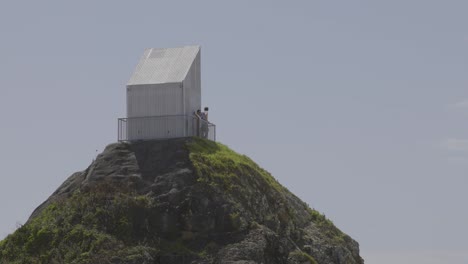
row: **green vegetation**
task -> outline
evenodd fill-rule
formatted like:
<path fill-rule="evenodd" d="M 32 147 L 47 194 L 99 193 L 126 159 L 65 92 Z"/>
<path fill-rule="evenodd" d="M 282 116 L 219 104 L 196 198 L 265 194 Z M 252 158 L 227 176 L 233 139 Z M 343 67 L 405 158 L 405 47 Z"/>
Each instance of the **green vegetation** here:
<path fill-rule="evenodd" d="M 318 264 L 316 260 L 313 257 L 306 253 L 302 251 L 298 250 L 291 252 L 289 257 L 294 259 L 297 261 L 302 262 L 306 262 L 306 261 L 310 263 L 311 264 Z"/>
<path fill-rule="evenodd" d="M 319 226 L 328 227 L 334 226 L 333 222 L 325 217 L 326 216 L 322 214 L 316 210 L 315 209 L 311 209 L 309 208 L 308 210 L 311 216 L 311 220 Z"/>
<path fill-rule="evenodd" d="M 279 220 L 284 228 L 295 216 L 287 205 L 287 195 L 291 195 L 289 191 L 281 185 L 278 182 L 272 175 L 260 167 L 247 156 L 238 154 L 222 144 L 207 140 L 195 137 L 188 143 L 188 147 L 190 154 L 190 159 L 197 173 L 199 182 L 209 185 L 220 192 L 227 194 L 226 199 L 232 200 L 236 207 L 230 216 L 232 226 L 233 230 L 240 230 L 248 226 L 244 219 L 235 212 L 244 211 L 254 212 L 257 218 L 262 218 L 269 222 L 269 225 L 274 226 Z M 264 196 L 265 200 L 258 200 Z"/>
<path fill-rule="evenodd" d="M 56 201 L 49 205 L 36 217 L 0 242 L 0 263 L 17 263 L 95 263 L 104 262 L 110 259 L 137 259 L 149 254 L 154 256 L 158 253 L 152 245 L 140 245 L 136 242 L 146 236 L 149 226 L 139 217 L 150 211 L 153 206 L 151 198 L 137 195 L 124 187 L 103 183 L 85 192 L 77 191 L 70 198 Z"/>
<path fill-rule="evenodd" d="M 286 196 L 294 196 L 285 188 L 269 173 L 260 167 L 247 156 L 238 154 L 222 144 L 199 138 L 193 138 L 188 145 L 191 160 L 199 177 L 199 181 L 221 188 L 223 192 L 227 192 L 232 196 L 237 197 L 237 201 L 244 199 L 258 199 L 259 195 L 264 195 L 269 193 L 271 199 L 268 203 L 280 205 L 269 212 L 263 212 L 263 218 L 266 224 L 273 223 L 277 220 L 286 225 L 296 217 L 286 198 Z M 313 209 L 311 209 L 307 206 L 310 216 L 310 221 L 313 221 L 326 235 L 330 239 L 336 242 L 341 241 L 344 234 L 338 229 L 334 225 L 331 220 L 327 219 L 324 215 Z M 262 190 L 262 193 L 252 194 L 252 190 Z M 231 217 L 232 220 L 238 219 L 234 213 Z M 266 208 L 251 208 L 254 210 L 262 210 Z"/>
<path fill-rule="evenodd" d="M 311 219 L 321 230 L 324 235 L 329 239 L 336 244 L 344 242 L 347 236 L 333 224 L 333 222 L 325 217 L 325 215 L 324 215 L 317 211 L 318 210 L 308 208 L 309 213 L 311 217 Z"/>
<path fill-rule="evenodd" d="M 203 177 L 200 181 L 218 182 L 222 182 L 228 191 L 235 187 L 234 184 L 240 181 L 239 177 L 245 177 L 253 175 L 258 175 L 262 176 L 263 180 L 280 193 L 286 191 L 271 174 L 261 168 L 247 156 L 238 154 L 222 144 L 200 138 L 194 137 L 188 145 L 190 153 L 190 158 L 199 176 Z"/>
<path fill-rule="evenodd" d="M 224 234 L 228 237 L 242 237 L 251 231 L 261 234 L 266 230 L 275 232 L 279 236 L 294 240 L 294 246 L 303 246 L 306 242 L 301 240 L 304 229 L 313 221 L 320 239 L 334 246 L 349 242 L 350 238 L 335 227 L 331 221 L 317 211 L 310 208 L 277 182 L 275 178 L 245 155 L 237 154 L 224 145 L 199 138 L 192 138 L 182 142 L 187 147 L 193 169 L 187 162 L 187 156 L 181 157 L 188 168 L 195 170 L 195 175 L 177 174 L 154 184 L 152 180 L 145 179 L 137 183 L 125 180 L 103 180 L 82 185 L 72 193 L 61 196 L 54 196 L 35 218 L 31 219 L 0 243 L 0 263 L 24 264 L 29 263 L 147 263 L 156 261 L 160 257 L 177 257 L 199 259 L 211 259 L 227 244 L 219 237 Z M 290 257 L 314 264 L 314 257 L 298 250 L 290 253 Z M 175 159 L 173 164 L 181 164 L 180 160 Z M 178 150 L 184 145 L 176 145 Z"/>

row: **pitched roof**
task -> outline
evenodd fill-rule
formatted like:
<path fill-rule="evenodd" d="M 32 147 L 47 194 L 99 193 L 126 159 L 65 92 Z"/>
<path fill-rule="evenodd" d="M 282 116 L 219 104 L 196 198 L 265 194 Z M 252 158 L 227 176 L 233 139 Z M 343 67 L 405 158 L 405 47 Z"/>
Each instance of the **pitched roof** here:
<path fill-rule="evenodd" d="M 173 83 L 182 82 L 187 74 L 192 64 L 200 50 L 200 46 L 183 46 L 185 47 L 173 48 L 156 48 L 146 49 L 127 85 Z"/>

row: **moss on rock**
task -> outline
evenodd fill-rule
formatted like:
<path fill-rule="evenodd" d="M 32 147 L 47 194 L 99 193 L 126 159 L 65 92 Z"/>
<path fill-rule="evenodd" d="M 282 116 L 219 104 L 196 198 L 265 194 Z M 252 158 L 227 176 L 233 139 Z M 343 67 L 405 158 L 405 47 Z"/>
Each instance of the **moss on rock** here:
<path fill-rule="evenodd" d="M 189 262 L 195 260 L 201 264 L 243 261 L 290 264 L 305 260 L 311 263 L 362 263 L 356 243 L 338 229 L 323 215 L 309 207 L 285 188 L 269 173 L 246 156 L 238 154 L 221 144 L 198 138 L 111 144 L 86 170 L 74 174 L 62 184 L 52 196 L 35 211 L 27 223 L 0 242 L 0 263 L 111 263 L 120 264 Z"/>

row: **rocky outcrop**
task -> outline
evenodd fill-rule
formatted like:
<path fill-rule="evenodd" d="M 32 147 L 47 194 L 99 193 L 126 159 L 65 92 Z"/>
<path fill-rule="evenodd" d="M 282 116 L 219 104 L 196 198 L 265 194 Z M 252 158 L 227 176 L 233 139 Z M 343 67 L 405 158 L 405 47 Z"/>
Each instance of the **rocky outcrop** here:
<path fill-rule="evenodd" d="M 334 226 L 331 221 L 312 209 L 282 186 L 268 173 L 247 157 L 233 152 L 224 145 L 196 138 L 110 144 L 86 170 L 73 174 L 42 204 L 35 210 L 26 224 L 0 243 L 0 263 L 191 263 L 195 264 L 222 263 L 250 264 L 257 263 L 273 264 L 314 263 L 325 264 L 362 263 L 357 243 Z"/>

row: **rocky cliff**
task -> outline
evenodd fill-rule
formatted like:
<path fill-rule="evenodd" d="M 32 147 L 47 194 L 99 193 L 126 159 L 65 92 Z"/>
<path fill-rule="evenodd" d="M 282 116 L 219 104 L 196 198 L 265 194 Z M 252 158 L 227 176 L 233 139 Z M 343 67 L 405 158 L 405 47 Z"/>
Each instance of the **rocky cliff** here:
<path fill-rule="evenodd" d="M 196 138 L 110 144 L 85 171 L 74 173 L 41 205 L 34 211 L 27 223 L 0 243 L 0 263 L 177 263 L 186 264 L 223 263 L 250 264 L 258 263 L 271 264 L 293 264 L 312 263 L 327 264 L 362 263 L 357 243 L 334 226 L 330 220 L 308 206 L 276 181 L 272 176 L 247 157 L 236 153 L 221 144 Z"/>

